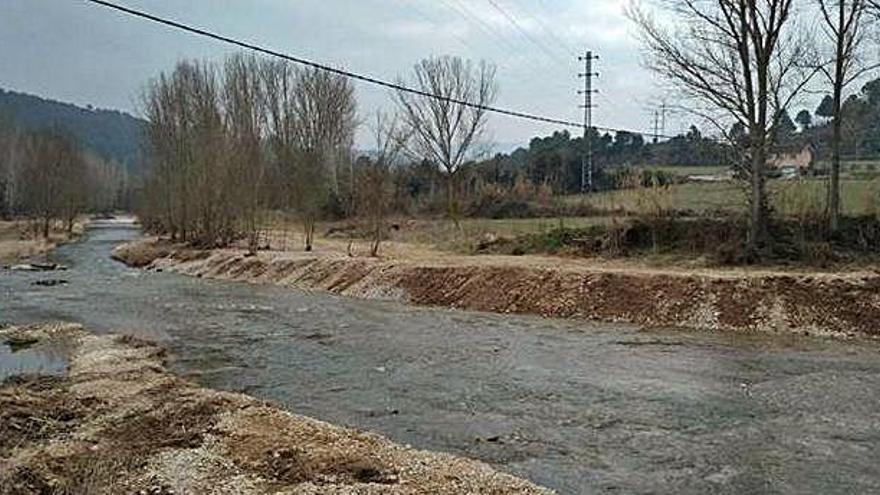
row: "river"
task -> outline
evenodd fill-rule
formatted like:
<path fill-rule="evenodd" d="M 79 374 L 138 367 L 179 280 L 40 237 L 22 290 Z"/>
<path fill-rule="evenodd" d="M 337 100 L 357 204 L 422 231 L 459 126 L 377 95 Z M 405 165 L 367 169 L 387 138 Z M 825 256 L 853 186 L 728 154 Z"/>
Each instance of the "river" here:
<path fill-rule="evenodd" d="M 750 336 L 669 330 L 641 330 L 634 326 L 414 307 L 392 302 L 360 300 L 274 287 L 210 280 L 130 269 L 108 257 L 113 245 L 139 236 L 130 224 L 96 221 L 82 241 L 61 247 L 51 256 L 70 270 L 40 273 L 0 271 L 0 321 L 20 322 L 70 319 L 95 330 L 119 332 L 160 340 L 170 349 L 172 369 L 208 387 L 246 393 L 277 402 L 292 411 L 344 425 L 378 431 L 399 442 L 479 459 L 564 493 L 864 493 L 880 491 L 880 344 L 868 341 L 844 342 L 811 338 Z M 5 350 L 0 353 L 0 371 L 26 371 L 30 361 Z M 50 287 L 33 284 L 39 279 L 64 279 L 69 283 Z"/>

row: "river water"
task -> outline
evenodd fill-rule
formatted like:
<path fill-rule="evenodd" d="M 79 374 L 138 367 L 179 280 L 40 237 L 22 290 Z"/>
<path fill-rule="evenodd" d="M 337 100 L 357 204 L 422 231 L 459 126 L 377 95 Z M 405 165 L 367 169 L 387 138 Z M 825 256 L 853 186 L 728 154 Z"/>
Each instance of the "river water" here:
<path fill-rule="evenodd" d="M 21 322 L 70 319 L 98 331 L 122 332 L 160 340 L 171 350 L 171 368 L 209 387 L 243 392 L 278 402 L 292 411 L 337 423 L 380 432 L 401 443 L 478 458 L 564 493 L 880 493 L 880 345 L 874 342 L 845 342 L 794 337 L 776 338 L 668 330 L 641 330 L 633 326 L 411 307 L 393 302 L 366 301 L 280 288 L 200 279 L 128 268 L 108 257 L 113 246 L 139 235 L 131 225 L 99 221 L 83 241 L 62 247 L 50 256 L 70 269 L 62 272 L 29 273 L 0 271 L 0 321 Z M 24 371 L 31 360 L 0 351 L 0 372 Z M 67 279 L 67 284 L 48 287 L 33 284 L 38 279 Z"/>

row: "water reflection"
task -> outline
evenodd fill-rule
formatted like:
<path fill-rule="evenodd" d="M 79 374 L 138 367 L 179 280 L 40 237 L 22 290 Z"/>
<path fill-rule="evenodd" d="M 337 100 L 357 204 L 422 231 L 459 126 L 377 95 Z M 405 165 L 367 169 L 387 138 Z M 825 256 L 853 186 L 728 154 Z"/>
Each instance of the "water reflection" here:
<path fill-rule="evenodd" d="M 27 374 L 58 375 L 63 374 L 66 370 L 66 357 L 65 350 L 67 346 L 62 343 L 27 343 L 19 341 L 4 342 L 0 336 L 0 382 L 11 376 Z"/>

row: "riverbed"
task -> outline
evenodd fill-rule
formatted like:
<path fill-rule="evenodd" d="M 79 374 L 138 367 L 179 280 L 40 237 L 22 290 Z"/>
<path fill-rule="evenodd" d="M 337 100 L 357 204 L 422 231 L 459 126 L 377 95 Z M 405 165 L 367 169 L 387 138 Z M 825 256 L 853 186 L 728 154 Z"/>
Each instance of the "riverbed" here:
<path fill-rule="evenodd" d="M 217 281 L 132 269 L 110 259 L 110 249 L 139 235 L 131 224 L 96 221 L 83 241 L 61 247 L 50 256 L 69 270 L 34 273 L 0 271 L 0 321 L 72 320 L 99 331 L 126 333 L 161 341 L 170 351 L 172 369 L 208 387 L 242 392 L 274 401 L 295 412 L 349 426 L 378 431 L 399 442 L 476 458 L 564 493 L 745 493 L 866 493 L 880 490 L 880 469 L 875 462 L 880 446 L 880 349 L 876 342 L 722 334 L 699 331 L 644 329 L 627 325 L 419 308 L 393 302 L 358 300 L 276 287 Z M 0 352 L 0 375 L 28 370 L 29 362 L 55 371 L 51 356 L 16 358 L 7 350 Z M 53 286 L 34 285 L 48 279 L 66 281 Z"/>

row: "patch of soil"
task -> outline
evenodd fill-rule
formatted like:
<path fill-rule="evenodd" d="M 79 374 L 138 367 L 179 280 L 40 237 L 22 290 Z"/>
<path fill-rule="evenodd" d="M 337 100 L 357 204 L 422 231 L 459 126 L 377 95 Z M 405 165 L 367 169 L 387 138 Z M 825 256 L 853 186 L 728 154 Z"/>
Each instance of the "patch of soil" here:
<path fill-rule="evenodd" d="M 284 449 L 266 452 L 263 461 L 256 464 L 258 471 L 267 478 L 286 484 L 295 484 L 318 480 L 331 480 L 335 483 L 368 483 L 393 484 L 397 482 L 397 476 L 395 472 L 376 460 L 344 453 L 337 456 L 314 456 L 301 449 Z"/>
<path fill-rule="evenodd" d="M 67 389 L 68 383 L 64 378 L 45 376 L 17 376 L 5 380 L 0 387 L 0 458 L 6 457 L 11 452 L 20 446 L 54 437 L 69 432 L 84 413 L 84 406 L 74 399 Z"/>
<path fill-rule="evenodd" d="M 118 448 L 136 451 L 140 455 L 148 455 L 162 448 L 194 448 L 201 445 L 205 436 L 216 421 L 216 415 L 222 409 L 222 404 L 199 397 L 188 399 L 184 395 L 176 394 L 177 390 L 169 387 L 165 394 L 157 394 L 156 408 L 146 412 L 137 412 L 129 416 L 120 418 L 105 429 L 101 435 L 105 441 L 119 446 Z"/>

